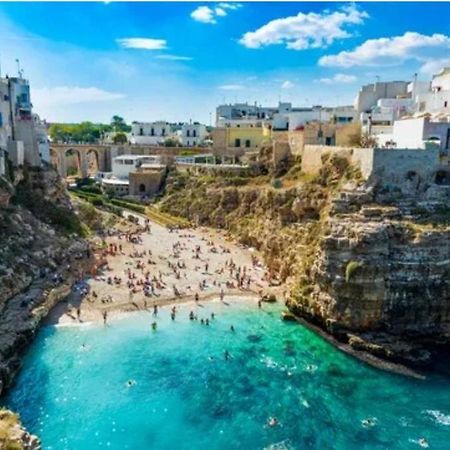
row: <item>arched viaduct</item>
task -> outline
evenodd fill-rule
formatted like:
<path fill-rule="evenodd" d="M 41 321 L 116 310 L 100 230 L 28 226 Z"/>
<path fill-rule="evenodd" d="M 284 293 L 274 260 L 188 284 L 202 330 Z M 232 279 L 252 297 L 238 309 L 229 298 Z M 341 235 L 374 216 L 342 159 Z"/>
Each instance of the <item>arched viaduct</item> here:
<path fill-rule="evenodd" d="M 75 155 L 77 159 L 78 171 L 81 177 L 84 178 L 88 176 L 90 171 L 89 164 L 90 159 L 96 162 L 96 170 L 103 172 L 107 172 L 111 171 L 112 161 L 114 157 L 126 154 L 141 155 L 156 155 L 163 154 L 169 156 L 176 156 L 187 150 L 191 152 L 202 153 L 209 151 L 204 148 L 178 147 L 147 146 L 143 145 L 123 145 L 91 144 L 67 144 L 53 143 L 49 145 L 52 164 L 57 168 L 58 172 L 63 179 L 67 176 L 68 164 L 67 159 L 69 155 Z"/>

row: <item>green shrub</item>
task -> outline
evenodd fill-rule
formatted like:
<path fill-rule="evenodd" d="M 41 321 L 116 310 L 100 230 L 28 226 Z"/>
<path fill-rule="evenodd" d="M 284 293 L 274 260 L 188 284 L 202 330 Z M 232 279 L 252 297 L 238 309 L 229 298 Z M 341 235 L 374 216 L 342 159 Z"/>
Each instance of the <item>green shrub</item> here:
<path fill-rule="evenodd" d="M 136 204 L 121 200 L 116 199 L 112 199 L 111 202 L 114 205 L 127 209 L 141 213 L 145 213 L 145 206 Z"/>
<path fill-rule="evenodd" d="M 282 180 L 281 180 L 277 178 L 272 180 L 272 187 L 276 189 L 278 189 L 282 188 L 283 185 Z"/>
<path fill-rule="evenodd" d="M 80 189 L 84 192 L 95 194 L 102 195 L 103 193 L 100 187 L 95 185 L 82 185 Z"/>
<path fill-rule="evenodd" d="M 347 283 L 349 282 L 351 278 L 355 271 L 361 267 L 363 265 L 359 262 L 354 260 L 347 262 L 345 273 L 345 278 Z"/>

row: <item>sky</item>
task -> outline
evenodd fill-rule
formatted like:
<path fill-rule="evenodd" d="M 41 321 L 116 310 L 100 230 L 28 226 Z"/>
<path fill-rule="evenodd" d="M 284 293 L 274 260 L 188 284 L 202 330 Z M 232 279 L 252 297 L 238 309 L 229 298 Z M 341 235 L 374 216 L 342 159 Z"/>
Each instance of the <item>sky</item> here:
<path fill-rule="evenodd" d="M 76 122 L 86 120 L 107 123 L 113 115 L 120 115 L 128 121 L 200 121 L 207 124 L 214 120 L 216 105 L 236 101 L 272 105 L 288 100 L 296 106 L 351 104 L 361 85 L 376 81 L 411 80 L 416 72 L 420 79 L 427 80 L 443 66 L 450 66 L 450 3 L 296 2 L 179 2 L 130 3 L 111 2 L 38 3 L 0 3 L 0 59 L 2 76 L 17 74 L 17 58 L 25 76 L 31 83 L 31 96 L 35 111 L 50 122 Z"/>

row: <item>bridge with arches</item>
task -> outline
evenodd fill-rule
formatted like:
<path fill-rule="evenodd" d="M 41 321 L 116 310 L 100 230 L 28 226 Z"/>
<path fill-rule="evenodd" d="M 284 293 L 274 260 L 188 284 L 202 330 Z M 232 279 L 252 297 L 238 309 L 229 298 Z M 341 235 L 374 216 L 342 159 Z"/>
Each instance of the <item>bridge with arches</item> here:
<path fill-rule="evenodd" d="M 83 178 L 94 175 L 98 172 L 107 172 L 111 171 L 112 163 L 113 158 L 124 154 L 141 155 L 165 155 L 169 157 L 173 157 L 182 154 L 187 151 L 194 153 L 200 153 L 205 152 L 205 148 L 179 147 L 171 147 L 136 145 L 80 144 L 69 144 L 51 143 L 50 150 L 51 162 L 56 168 L 62 178 L 72 175 Z"/>

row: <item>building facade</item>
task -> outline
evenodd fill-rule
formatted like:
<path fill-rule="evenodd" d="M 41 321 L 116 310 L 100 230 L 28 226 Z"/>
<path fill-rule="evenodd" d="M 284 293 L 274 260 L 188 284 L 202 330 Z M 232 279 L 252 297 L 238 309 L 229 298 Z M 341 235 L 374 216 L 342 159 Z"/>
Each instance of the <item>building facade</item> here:
<path fill-rule="evenodd" d="M 4 160 L 2 166 L 5 166 L 5 161 L 7 157 L 15 167 L 26 163 L 32 166 L 40 166 L 43 161 L 49 162 L 49 156 L 48 143 L 46 132 L 42 130 L 38 116 L 33 115 L 30 94 L 30 87 L 28 81 L 20 77 L 6 77 L 0 79 L 0 150 Z"/>
<path fill-rule="evenodd" d="M 167 139 L 177 139 L 177 136 L 171 124 L 165 121 L 158 121 L 154 122 L 134 122 L 131 127 L 131 131 L 129 135 L 129 140 L 131 144 L 154 145 L 164 145 Z"/>
<path fill-rule="evenodd" d="M 186 123 L 182 125 L 181 130 L 181 145 L 186 147 L 190 147 L 201 146 L 203 145 L 208 134 L 206 126 L 197 122 L 192 123 Z"/>

